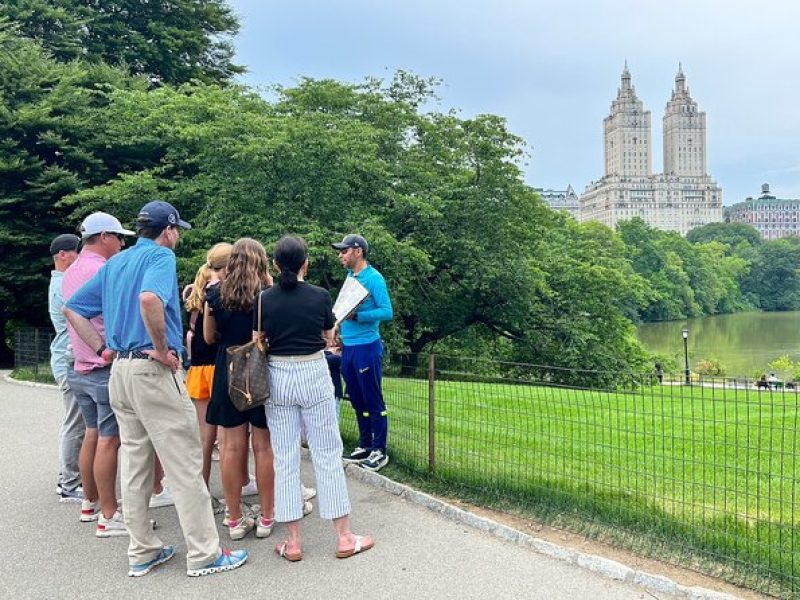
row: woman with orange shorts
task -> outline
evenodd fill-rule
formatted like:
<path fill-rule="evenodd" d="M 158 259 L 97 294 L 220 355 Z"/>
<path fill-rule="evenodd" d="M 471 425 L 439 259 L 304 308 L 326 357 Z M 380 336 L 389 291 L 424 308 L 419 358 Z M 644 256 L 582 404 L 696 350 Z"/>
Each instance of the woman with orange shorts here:
<path fill-rule="evenodd" d="M 189 350 L 190 364 L 185 383 L 188 394 L 194 402 L 200 426 L 203 452 L 203 476 L 207 486 L 209 481 L 213 448 L 217 438 L 217 426 L 207 423 L 206 414 L 211 396 L 217 350 L 217 344 L 207 344 L 203 335 L 203 309 L 206 291 L 208 287 L 218 284 L 223 277 L 233 246 L 228 243 L 218 243 L 207 252 L 207 261 L 198 269 L 195 280 L 185 301 L 185 307 L 189 315 L 189 329 L 187 333 L 187 346 Z"/>

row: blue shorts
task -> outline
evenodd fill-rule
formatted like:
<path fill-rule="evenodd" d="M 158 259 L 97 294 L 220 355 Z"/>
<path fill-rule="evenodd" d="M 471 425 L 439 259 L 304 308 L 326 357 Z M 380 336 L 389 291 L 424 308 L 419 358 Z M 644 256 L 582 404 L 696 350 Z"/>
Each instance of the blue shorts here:
<path fill-rule="evenodd" d="M 108 384 L 110 376 L 110 367 L 96 369 L 87 374 L 80 374 L 73 370 L 69 371 L 67 378 L 69 384 L 75 396 L 83 416 L 87 428 L 97 429 L 99 437 L 112 437 L 119 436 L 119 431 L 116 419 L 110 404 Z"/>

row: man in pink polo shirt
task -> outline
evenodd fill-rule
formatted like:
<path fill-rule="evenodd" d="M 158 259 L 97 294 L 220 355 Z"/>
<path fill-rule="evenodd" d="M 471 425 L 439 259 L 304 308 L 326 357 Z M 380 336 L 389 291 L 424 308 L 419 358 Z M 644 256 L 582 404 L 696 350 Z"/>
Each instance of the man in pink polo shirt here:
<path fill-rule="evenodd" d="M 79 463 L 84 489 L 80 520 L 86 522 L 97 521 L 96 536 L 101 538 L 123 536 L 128 533 L 118 507 L 115 489 L 120 438 L 116 419 L 110 405 L 108 386 L 113 352 L 103 345 L 97 352 L 87 345 L 68 322 L 68 331 L 74 357 L 74 370 L 70 370 L 67 377 L 82 412 L 86 425 L 86 431 L 80 454 Z M 106 213 L 96 212 L 86 217 L 81 226 L 83 247 L 77 259 L 64 274 L 62 292 L 65 302 L 113 256 L 121 251 L 125 244 L 125 236 L 132 236 L 134 232 L 123 228 L 118 219 Z M 105 339 L 103 317 L 99 316 L 90 321 L 103 340 Z"/>

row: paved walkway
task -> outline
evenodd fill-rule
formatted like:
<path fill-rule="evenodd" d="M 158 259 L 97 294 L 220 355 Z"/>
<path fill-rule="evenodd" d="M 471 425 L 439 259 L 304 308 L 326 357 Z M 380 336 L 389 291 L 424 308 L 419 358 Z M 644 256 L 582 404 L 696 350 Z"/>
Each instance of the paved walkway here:
<path fill-rule="evenodd" d="M 153 510 L 163 542 L 175 545 L 179 555 L 144 578 L 127 578 L 127 538 L 95 539 L 92 525 L 78 522 L 78 505 L 58 503 L 55 493 L 56 437 L 62 411 L 60 398 L 55 390 L 17 385 L 0 379 L 0 501 L 6 508 L 0 531 L 5 552 L 0 565 L 0 598 L 258 598 L 436 598 L 545 598 L 549 600 L 666 598 L 625 583 L 613 581 L 458 524 L 390 494 L 350 479 L 349 486 L 354 507 L 353 520 L 357 532 L 373 533 L 377 541 L 375 549 L 347 560 L 334 559 L 335 541 L 330 523 L 321 521 L 315 513 L 304 521 L 304 561 L 293 564 L 283 561 L 272 552 L 283 531 L 280 526 L 266 541 L 249 537 L 233 546 L 248 548 L 251 560 L 237 571 L 195 579 L 185 575 L 185 548 L 173 506 Z M 219 480 L 215 474 L 211 492 L 219 493 Z M 310 468 L 305 465 L 307 484 L 313 481 Z M 227 544 L 227 533 L 220 528 L 223 543 Z"/>

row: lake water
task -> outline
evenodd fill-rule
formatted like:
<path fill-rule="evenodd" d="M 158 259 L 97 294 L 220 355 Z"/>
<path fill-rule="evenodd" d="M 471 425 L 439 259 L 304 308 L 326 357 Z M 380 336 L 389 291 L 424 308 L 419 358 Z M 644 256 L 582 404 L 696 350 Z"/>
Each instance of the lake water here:
<path fill-rule="evenodd" d="M 706 317 L 681 321 L 642 324 L 638 329 L 638 336 L 643 345 L 650 351 L 674 357 L 682 370 L 684 362 L 683 341 L 681 331 L 686 326 L 689 330 L 688 344 L 690 366 L 698 361 L 712 356 L 720 360 L 729 376 L 752 376 L 757 369 L 768 370 L 768 363 L 787 353 L 794 362 L 800 360 L 800 311 L 787 312 L 752 312 Z"/>

